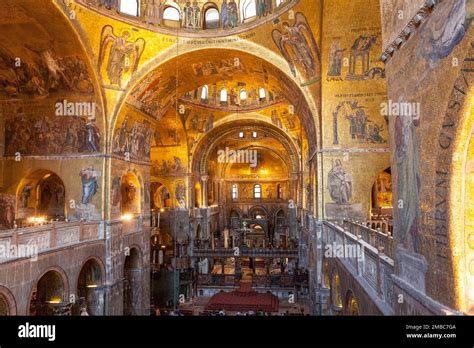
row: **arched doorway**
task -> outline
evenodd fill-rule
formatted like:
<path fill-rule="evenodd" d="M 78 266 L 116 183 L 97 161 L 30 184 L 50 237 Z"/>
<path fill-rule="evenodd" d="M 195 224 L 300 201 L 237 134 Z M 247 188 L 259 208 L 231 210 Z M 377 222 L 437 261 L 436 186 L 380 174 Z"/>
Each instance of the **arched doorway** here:
<path fill-rule="evenodd" d="M 330 271 L 329 264 L 329 263 L 326 259 L 323 264 L 323 282 L 322 286 L 327 289 L 330 289 L 331 287 Z"/>
<path fill-rule="evenodd" d="M 141 306 L 142 302 L 142 290 L 141 286 L 142 282 L 141 257 L 139 251 L 135 248 L 131 248 L 129 254 L 125 257 L 124 268 L 123 302 L 123 313 L 125 316 L 136 315 L 140 315 L 142 310 Z"/>
<path fill-rule="evenodd" d="M 383 220 L 392 218 L 392 181 L 391 168 L 387 168 L 377 176 L 377 178 L 372 188 L 371 195 L 371 220 Z"/>
<path fill-rule="evenodd" d="M 38 204 L 37 209 L 37 213 L 48 218 L 64 218 L 65 190 L 64 184 L 57 174 L 49 173 L 42 178 L 38 184 L 37 189 Z"/>
<path fill-rule="evenodd" d="M 6 297 L 2 294 L 0 294 L 0 316 L 5 316 L 9 315 L 10 311 L 8 303 Z"/>
<path fill-rule="evenodd" d="M 89 259 L 83 266 L 80 272 L 77 284 L 77 294 L 79 299 L 83 299 L 85 305 L 85 309 L 89 315 L 104 315 L 104 298 L 102 269 L 100 263 L 94 259 Z"/>
<path fill-rule="evenodd" d="M 152 209 L 156 209 L 169 208 L 171 207 L 171 196 L 170 192 L 166 186 L 162 184 L 157 182 L 152 184 Z"/>
<path fill-rule="evenodd" d="M 230 213 L 230 222 L 231 228 L 236 229 L 238 229 L 240 226 L 240 216 L 239 212 L 233 209 L 232 209 Z"/>
<path fill-rule="evenodd" d="M 359 315 L 359 310 L 357 301 L 352 291 L 350 289 L 347 293 L 346 300 L 345 314 L 351 316 L 355 316 Z"/>
<path fill-rule="evenodd" d="M 196 229 L 194 241 L 194 246 L 197 247 L 204 247 L 203 242 L 204 236 L 202 235 L 201 224 L 198 224 Z"/>
<path fill-rule="evenodd" d="M 202 194 L 201 185 L 200 183 L 196 183 L 194 189 L 195 198 L 194 196 L 195 207 L 198 208 L 202 207 Z"/>
<path fill-rule="evenodd" d="M 336 269 L 334 269 L 332 274 L 331 283 L 331 296 L 332 312 L 337 315 L 341 315 L 343 307 L 342 295 L 341 291 L 340 278 L 338 273 Z"/>
<path fill-rule="evenodd" d="M 64 305 L 64 301 L 66 300 L 66 293 L 65 286 L 62 275 L 57 270 L 50 270 L 43 275 L 38 281 L 31 294 L 29 310 L 30 315 L 35 316 L 50 316 L 54 315 L 55 311 Z"/>
<path fill-rule="evenodd" d="M 16 307 L 15 300 L 13 296 L 9 291 L 9 290 L 0 286 L 0 316 L 5 316 L 16 315 Z"/>
<path fill-rule="evenodd" d="M 196 229 L 196 235 L 195 239 L 197 240 L 200 240 L 202 238 L 201 233 L 201 225 L 199 224 Z"/>
<path fill-rule="evenodd" d="M 267 217 L 267 213 L 263 207 L 252 207 L 249 212 L 249 216 L 253 219 L 258 220 L 265 220 Z"/>
<path fill-rule="evenodd" d="M 245 234 L 245 239 L 248 248 L 265 248 L 267 244 L 267 239 L 265 231 L 261 224 L 250 224 L 249 227 L 251 231 Z"/>
<path fill-rule="evenodd" d="M 277 240 L 281 240 L 285 235 L 285 229 L 286 221 L 285 212 L 281 209 L 279 209 L 275 215 L 273 240 L 275 237 Z"/>
<path fill-rule="evenodd" d="M 61 178 L 53 172 L 48 170 L 37 170 L 23 178 L 20 183 L 17 190 L 17 219 L 20 224 L 30 218 L 35 217 L 40 217 L 45 220 L 56 219 L 61 220 L 65 219 L 65 199 L 66 191 L 65 186 Z"/>
<path fill-rule="evenodd" d="M 122 214 L 129 214 L 133 215 L 140 214 L 141 210 L 141 187 L 140 182 L 137 176 L 133 173 L 129 172 L 122 178 L 122 185 L 121 189 L 122 195 Z"/>

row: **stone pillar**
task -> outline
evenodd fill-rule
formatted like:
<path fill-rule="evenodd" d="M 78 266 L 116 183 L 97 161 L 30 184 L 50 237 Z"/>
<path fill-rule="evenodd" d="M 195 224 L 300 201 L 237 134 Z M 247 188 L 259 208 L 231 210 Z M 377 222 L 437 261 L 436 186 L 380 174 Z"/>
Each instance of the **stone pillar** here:
<path fill-rule="evenodd" d="M 101 316 L 105 314 L 105 297 L 106 289 L 102 286 L 95 288 L 86 288 L 86 306 L 88 314 L 92 316 Z"/>
<path fill-rule="evenodd" d="M 202 190 L 201 188 L 202 196 L 202 208 L 207 208 L 208 206 L 208 182 L 209 176 L 202 176 L 201 179 L 201 184 Z"/>
<path fill-rule="evenodd" d="M 294 174 L 291 175 L 290 180 L 290 197 L 288 197 L 288 199 L 292 199 L 297 205 L 301 203 L 299 202 L 298 197 L 298 175 L 294 173 Z"/>
<path fill-rule="evenodd" d="M 296 237 L 298 234 L 298 222 L 299 224 L 297 217 L 297 207 L 296 205 L 294 206 L 289 206 L 288 211 L 288 217 L 289 215 L 288 224 L 288 234 L 289 239 Z M 286 242 L 289 243 L 289 240 Z"/>
<path fill-rule="evenodd" d="M 272 263 L 273 259 L 274 258 L 267 258 L 269 259 L 265 259 L 266 267 L 266 274 L 269 275 L 270 275 L 270 266 L 273 262 Z"/>

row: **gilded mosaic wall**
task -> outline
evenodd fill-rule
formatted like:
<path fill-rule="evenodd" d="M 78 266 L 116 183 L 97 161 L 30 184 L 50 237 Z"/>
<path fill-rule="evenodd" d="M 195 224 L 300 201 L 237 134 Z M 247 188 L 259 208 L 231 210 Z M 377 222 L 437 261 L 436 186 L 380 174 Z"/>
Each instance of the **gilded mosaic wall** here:
<path fill-rule="evenodd" d="M 322 112 L 324 161 L 323 175 L 323 184 L 325 216 L 331 218 L 342 216 L 358 219 L 368 219 L 370 215 L 371 190 L 378 174 L 390 166 L 389 157 L 389 140 L 387 118 L 381 113 L 381 106 L 387 101 L 385 68 L 380 59 L 382 40 L 381 24 L 378 14 L 380 10 L 378 1 L 338 1 L 325 1 L 323 34 L 325 38 L 323 46 L 322 69 Z"/>

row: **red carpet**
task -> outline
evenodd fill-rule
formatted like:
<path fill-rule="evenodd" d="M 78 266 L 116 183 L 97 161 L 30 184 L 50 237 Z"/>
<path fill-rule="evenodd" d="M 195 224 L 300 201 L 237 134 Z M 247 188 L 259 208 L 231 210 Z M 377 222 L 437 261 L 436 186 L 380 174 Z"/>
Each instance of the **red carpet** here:
<path fill-rule="evenodd" d="M 226 311 L 237 312 L 237 311 L 242 312 L 252 311 L 256 312 L 260 310 L 267 312 L 278 312 L 279 308 L 279 302 L 278 297 L 270 293 L 259 293 L 253 290 L 250 282 L 241 282 L 238 290 L 230 292 L 220 292 L 212 297 L 206 307 L 206 310 L 220 310 L 222 309 Z"/>

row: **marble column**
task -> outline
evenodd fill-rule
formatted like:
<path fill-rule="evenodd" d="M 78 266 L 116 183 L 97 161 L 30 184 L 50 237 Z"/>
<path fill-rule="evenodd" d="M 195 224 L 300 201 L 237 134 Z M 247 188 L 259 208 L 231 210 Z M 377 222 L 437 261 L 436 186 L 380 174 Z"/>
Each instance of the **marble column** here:
<path fill-rule="evenodd" d="M 202 191 L 201 189 L 202 195 L 202 208 L 207 208 L 208 206 L 208 182 L 209 176 L 203 176 L 201 177 L 201 181 Z"/>

